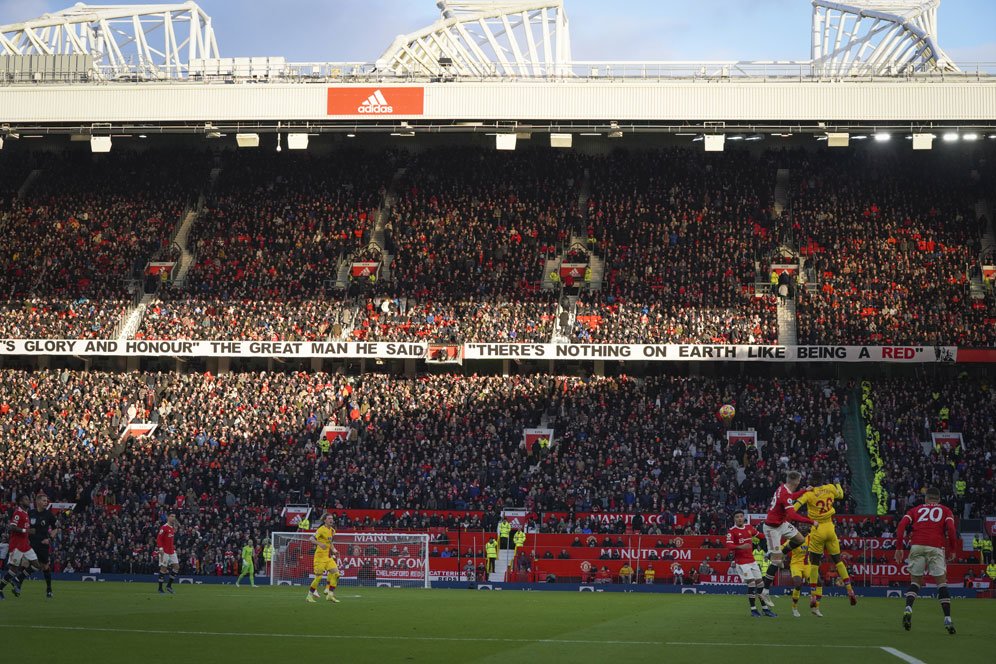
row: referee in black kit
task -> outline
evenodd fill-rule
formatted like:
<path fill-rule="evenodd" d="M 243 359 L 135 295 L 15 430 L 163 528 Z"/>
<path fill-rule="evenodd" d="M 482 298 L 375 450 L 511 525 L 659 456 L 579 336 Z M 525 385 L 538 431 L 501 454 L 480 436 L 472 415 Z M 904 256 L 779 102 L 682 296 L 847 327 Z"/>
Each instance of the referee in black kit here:
<path fill-rule="evenodd" d="M 35 500 L 35 508 L 29 512 L 30 525 L 29 538 L 30 544 L 38 558 L 38 563 L 42 569 L 46 584 L 46 598 L 52 598 L 52 571 L 50 561 L 51 542 L 58 532 L 56 518 L 49 508 L 50 501 L 44 493 L 39 493 Z"/>

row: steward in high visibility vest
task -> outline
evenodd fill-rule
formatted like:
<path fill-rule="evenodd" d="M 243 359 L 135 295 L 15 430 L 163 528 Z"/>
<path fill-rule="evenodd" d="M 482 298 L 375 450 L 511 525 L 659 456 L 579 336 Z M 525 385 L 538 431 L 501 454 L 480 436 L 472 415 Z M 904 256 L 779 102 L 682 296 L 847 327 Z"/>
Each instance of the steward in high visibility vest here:
<path fill-rule="evenodd" d="M 498 554 L 498 544 L 496 539 L 492 537 L 486 544 L 485 548 L 487 564 L 487 570 L 489 574 L 495 571 L 495 565 Z"/>
<path fill-rule="evenodd" d="M 990 579 L 996 582 L 996 563 L 991 563 L 986 567 L 986 572 Z"/>
<path fill-rule="evenodd" d="M 498 523 L 498 531 L 500 547 L 503 551 L 509 549 L 509 540 L 511 532 L 511 524 L 504 518 Z"/>
<path fill-rule="evenodd" d="M 516 553 L 524 544 L 526 539 L 526 535 L 522 530 L 518 530 L 513 537 L 513 540 Z"/>

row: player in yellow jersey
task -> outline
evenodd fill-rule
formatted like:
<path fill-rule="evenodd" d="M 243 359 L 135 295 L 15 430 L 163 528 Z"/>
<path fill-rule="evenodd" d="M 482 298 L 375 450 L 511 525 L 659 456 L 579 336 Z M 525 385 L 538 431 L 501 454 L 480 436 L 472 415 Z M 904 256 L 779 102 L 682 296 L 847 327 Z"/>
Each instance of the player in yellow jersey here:
<path fill-rule="evenodd" d="M 828 484 L 823 482 L 819 473 L 814 473 L 812 477 L 814 488 L 802 495 L 795 504 L 797 512 L 805 505 L 809 517 L 815 522 L 809 536 L 809 580 L 812 591 L 810 606 L 813 614 L 822 617 L 820 606 L 822 595 L 822 585 L 819 572 L 824 552 L 829 553 L 839 575 L 846 588 L 851 605 L 855 605 L 857 600 L 850 581 L 847 569 L 841 559 L 841 548 L 832 518 L 835 512 L 834 501 L 845 497 L 840 483 Z"/>
<path fill-rule="evenodd" d="M 334 516 L 327 512 L 322 519 L 322 524 L 314 534 L 312 538 L 316 545 L 313 563 L 314 567 L 314 579 L 310 585 L 310 590 L 307 597 L 307 602 L 315 602 L 319 598 L 318 587 L 322 581 L 327 581 L 325 592 L 327 601 L 338 603 L 340 601 L 333 595 L 340 575 L 337 562 L 337 557 L 333 542 L 336 532 L 333 526 Z"/>
<path fill-rule="evenodd" d="M 809 535 L 807 534 L 803 545 L 790 550 L 787 549 L 788 541 L 783 544 L 783 552 L 791 553 L 786 558 L 789 568 L 793 584 L 792 596 L 792 616 L 800 617 L 798 606 L 803 584 L 809 578 L 808 565 L 808 553 L 810 541 Z M 801 524 L 798 528 L 800 532 L 805 533 L 809 528 L 808 524 Z"/>

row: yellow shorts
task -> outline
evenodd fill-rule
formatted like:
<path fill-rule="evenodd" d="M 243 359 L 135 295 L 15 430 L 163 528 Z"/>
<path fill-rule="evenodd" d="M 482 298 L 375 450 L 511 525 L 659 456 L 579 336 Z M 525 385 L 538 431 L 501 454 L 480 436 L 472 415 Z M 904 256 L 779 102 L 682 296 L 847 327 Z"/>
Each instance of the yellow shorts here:
<path fill-rule="evenodd" d="M 335 560 L 328 558 L 314 558 L 314 573 L 316 577 L 321 575 L 326 572 L 330 574 L 338 573 L 338 568 Z"/>
<path fill-rule="evenodd" d="M 840 544 L 833 522 L 829 521 L 816 524 L 811 530 L 809 536 L 809 551 L 812 553 L 823 554 L 824 552 L 834 555 L 839 555 L 841 551 Z"/>
<path fill-rule="evenodd" d="M 804 557 L 803 559 L 798 561 L 794 560 L 790 561 L 790 573 L 792 577 L 807 578 L 809 565 L 806 562 Z"/>

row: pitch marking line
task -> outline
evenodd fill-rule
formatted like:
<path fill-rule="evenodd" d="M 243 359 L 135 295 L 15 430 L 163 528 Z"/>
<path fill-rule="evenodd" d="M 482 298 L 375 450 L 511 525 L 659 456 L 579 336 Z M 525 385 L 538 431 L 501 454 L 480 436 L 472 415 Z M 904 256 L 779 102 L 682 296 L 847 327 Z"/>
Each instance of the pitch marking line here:
<path fill-rule="evenodd" d="M 240 632 L 191 631 L 63 626 L 26 625 L 0 624 L 0 628 L 92 632 L 200 636 L 291 638 L 299 639 L 371 640 L 454 642 L 536 643 L 594 645 L 648 645 L 699 646 L 810 647 L 804 644 L 692 642 L 633 641 L 625 640 L 536 639 L 526 639 L 483 637 L 430 637 L 386 635 L 382 636 L 363 635 L 307 634 Z M 892 648 L 875 646 L 824 644 L 821 648 L 852 649 L 881 649 L 911 664 L 926 664 L 920 660 Z"/>
<path fill-rule="evenodd" d="M 750 643 L 733 643 L 727 642 L 723 643 L 709 642 L 668 642 L 664 645 L 679 646 L 699 646 L 764 647 L 799 647 L 805 644 Z M 911 664 L 925 664 L 925 662 L 896 649 L 890 647 L 878 646 L 854 645 L 826 644 L 819 647 L 824 648 L 851 649 L 880 649 Z"/>
<path fill-rule="evenodd" d="M 926 664 L 921 660 L 916 658 L 896 649 L 889 647 L 881 647 L 881 649 L 892 655 L 905 661 L 911 664 Z"/>
<path fill-rule="evenodd" d="M 386 635 L 382 636 L 364 635 L 271 633 L 162 630 L 68 626 L 28 625 L 0 624 L 0 628 L 117 633 L 152 634 L 194 636 L 261 637 L 306 639 L 363 640 L 427 641 L 440 642 L 488 642 L 511 643 L 543 643 L 597 645 L 601 644 L 620 645 L 663 645 L 663 642 L 656 641 L 537 639 L 496 638 L 486 637 L 430 637 Z"/>

